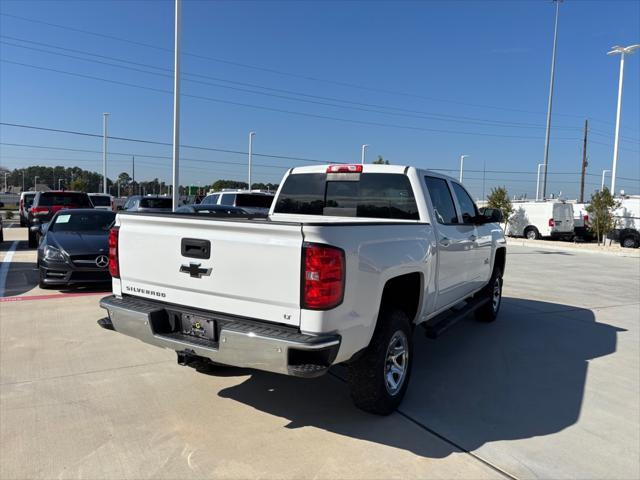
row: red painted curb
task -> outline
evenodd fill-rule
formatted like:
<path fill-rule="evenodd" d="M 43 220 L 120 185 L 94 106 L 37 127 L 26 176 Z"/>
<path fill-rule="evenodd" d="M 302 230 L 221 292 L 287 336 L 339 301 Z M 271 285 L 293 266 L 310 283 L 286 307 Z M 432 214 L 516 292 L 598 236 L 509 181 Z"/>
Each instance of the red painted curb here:
<path fill-rule="evenodd" d="M 17 302 L 28 301 L 43 300 L 59 298 L 79 297 L 83 296 L 102 295 L 107 295 L 110 293 L 107 291 L 103 292 L 94 292 L 72 293 L 51 294 L 45 295 L 22 296 L 4 297 L 0 298 L 0 303 L 5 302 Z"/>

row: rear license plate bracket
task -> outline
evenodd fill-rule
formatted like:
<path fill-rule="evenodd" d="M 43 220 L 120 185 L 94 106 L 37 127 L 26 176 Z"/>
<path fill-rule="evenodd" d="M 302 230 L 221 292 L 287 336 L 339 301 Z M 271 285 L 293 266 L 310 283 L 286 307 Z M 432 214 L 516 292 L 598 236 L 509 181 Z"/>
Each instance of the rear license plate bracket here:
<path fill-rule="evenodd" d="M 213 319 L 193 314 L 183 313 L 181 316 L 181 325 L 182 333 L 196 337 L 216 341 L 216 323 Z"/>

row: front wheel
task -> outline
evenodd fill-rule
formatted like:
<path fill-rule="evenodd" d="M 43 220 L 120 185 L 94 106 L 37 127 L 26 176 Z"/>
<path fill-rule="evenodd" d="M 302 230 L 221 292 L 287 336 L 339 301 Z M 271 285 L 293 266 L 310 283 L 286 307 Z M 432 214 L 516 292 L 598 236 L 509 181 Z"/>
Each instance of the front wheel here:
<path fill-rule="evenodd" d="M 497 268 L 494 272 L 488 285 L 481 291 L 480 295 L 488 297 L 488 301 L 475 310 L 475 316 L 476 320 L 487 323 L 492 322 L 496 319 L 500 309 L 502 297 L 502 285 L 503 287 L 502 273 Z"/>
<path fill-rule="evenodd" d="M 403 311 L 394 309 L 383 309 L 380 314 L 374 335 L 369 345 L 359 358 L 348 365 L 348 382 L 350 387 L 352 400 L 358 408 L 371 413 L 381 415 L 388 415 L 394 411 L 403 399 L 408 385 L 411 371 L 413 354 L 412 333 L 409 319 Z"/>

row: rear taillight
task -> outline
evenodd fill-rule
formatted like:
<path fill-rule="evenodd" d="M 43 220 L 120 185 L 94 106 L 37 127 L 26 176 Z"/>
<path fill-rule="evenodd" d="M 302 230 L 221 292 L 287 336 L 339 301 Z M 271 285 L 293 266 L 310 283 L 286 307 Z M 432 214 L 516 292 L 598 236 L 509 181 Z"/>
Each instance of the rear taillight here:
<path fill-rule="evenodd" d="M 345 276 L 345 260 L 344 251 L 338 248 L 324 245 L 305 243 L 303 247 L 303 266 L 302 285 L 303 289 L 302 308 L 318 310 L 327 310 L 335 307 L 342 302 L 344 292 Z"/>
<path fill-rule="evenodd" d="M 550 227 L 554 227 L 555 225 L 555 223 L 553 219 L 552 218 L 548 220 L 548 226 Z"/>
<path fill-rule="evenodd" d="M 118 253 L 119 231 L 119 227 L 110 228 L 108 241 L 109 253 L 109 271 L 112 277 L 119 278 L 119 262 Z"/>
<path fill-rule="evenodd" d="M 24 211 L 24 200 L 22 199 L 20 199 L 19 207 L 19 211 L 22 212 Z"/>
<path fill-rule="evenodd" d="M 583 218 L 583 220 L 585 224 L 589 223 L 589 217 L 588 215 L 584 215 Z"/>
<path fill-rule="evenodd" d="M 31 213 L 34 215 L 39 215 L 48 214 L 50 210 L 48 209 L 50 208 L 42 207 L 32 207 L 31 209 Z"/>

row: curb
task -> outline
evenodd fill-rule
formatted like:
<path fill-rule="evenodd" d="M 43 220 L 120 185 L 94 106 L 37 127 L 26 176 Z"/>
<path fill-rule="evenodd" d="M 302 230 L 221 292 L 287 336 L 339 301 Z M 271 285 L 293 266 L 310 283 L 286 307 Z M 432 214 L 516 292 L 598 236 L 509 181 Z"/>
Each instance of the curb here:
<path fill-rule="evenodd" d="M 640 249 L 627 249 L 618 251 L 598 250 L 587 248 L 573 247 L 570 242 L 566 245 L 550 244 L 543 240 L 528 240 L 517 238 L 507 238 L 507 245 L 541 249 L 546 250 L 558 250 L 563 251 L 605 255 L 623 257 L 640 258 Z"/>

